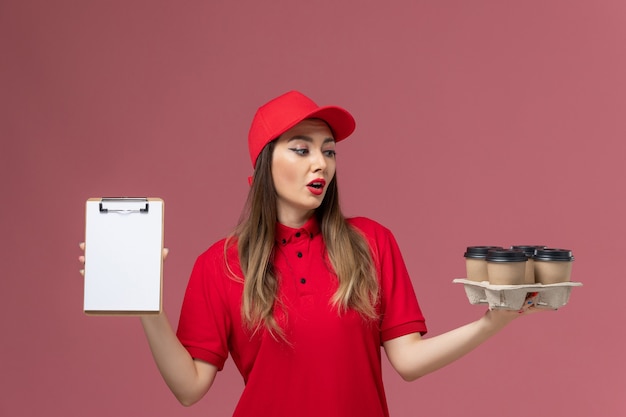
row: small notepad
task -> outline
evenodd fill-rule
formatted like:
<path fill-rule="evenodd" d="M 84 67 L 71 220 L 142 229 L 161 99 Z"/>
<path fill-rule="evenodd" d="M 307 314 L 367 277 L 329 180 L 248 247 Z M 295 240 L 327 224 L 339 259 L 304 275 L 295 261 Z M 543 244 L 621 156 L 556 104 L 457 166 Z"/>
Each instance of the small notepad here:
<path fill-rule="evenodd" d="M 126 315 L 157 314 L 161 311 L 162 301 L 162 266 L 164 201 L 158 198 L 90 198 L 86 204 L 85 270 L 84 309 L 85 314 L 119 314 Z"/>

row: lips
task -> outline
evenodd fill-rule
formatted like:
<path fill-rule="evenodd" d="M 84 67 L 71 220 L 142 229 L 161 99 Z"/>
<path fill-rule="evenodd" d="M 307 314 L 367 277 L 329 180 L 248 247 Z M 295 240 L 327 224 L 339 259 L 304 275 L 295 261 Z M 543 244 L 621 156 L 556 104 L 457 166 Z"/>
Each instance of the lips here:
<path fill-rule="evenodd" d="M 316 195 L 320 195 L 323 193 L 326 182 L 323 178 L 319 178 L 314 180 L 307 184 L 307 187 L 312 194 Z"/>

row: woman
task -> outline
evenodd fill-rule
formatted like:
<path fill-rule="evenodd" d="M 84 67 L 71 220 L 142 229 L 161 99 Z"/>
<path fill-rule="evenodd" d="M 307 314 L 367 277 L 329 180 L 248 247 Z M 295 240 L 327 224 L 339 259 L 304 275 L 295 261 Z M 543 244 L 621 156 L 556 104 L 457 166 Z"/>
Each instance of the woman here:
<path fill-rule="evenodd" d="M 393 368 L 406 380 L 413 380 L 453 362 L 489 338 L 515 318 L 533 308 L 532 300 L 520 312 L 489 311 L 479 320 L 439 336 L 423 339 L 426 326 L 398 246 L 390 230 L 367 218 L 344 219 L 339 206 L 335 152 L 336 143 L 350 136 L 356 125 L 348 111 L 334 106 L 320 107 L 299 92 L 291 91 L 261 106 L 256 113 L 249 134 L 249 149 L 254 171 L 246 207 L 234 235 L 218 242 L 197 258 L 190 278 L 176 335 L 164 314 L 140 318 L 157 365 L 170 389 L 183 405 L 194 404 L 208 391 L 230 353 L 246 384 L 234 416 L 388 416 L 381 372 L 381 344 Z"/>

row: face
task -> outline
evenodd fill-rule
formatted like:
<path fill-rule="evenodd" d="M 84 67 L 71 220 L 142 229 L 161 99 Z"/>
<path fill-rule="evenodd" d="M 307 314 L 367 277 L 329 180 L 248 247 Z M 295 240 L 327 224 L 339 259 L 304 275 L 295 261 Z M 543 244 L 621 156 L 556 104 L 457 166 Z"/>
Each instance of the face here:
<path fill-rule="evenodd" d="M 277 195 L 277 204 L 278 220 L 287 226 L 298 227 L 304 223 L 321 204 L 329 184 L 335 175 L 336 164 L 335 155 L 335 143 L 332 132 L 325 122 L 317 119 L 307 119 L 298 124 L 279 137 L 275 144 L 272 159 L 272 176 Z"/>

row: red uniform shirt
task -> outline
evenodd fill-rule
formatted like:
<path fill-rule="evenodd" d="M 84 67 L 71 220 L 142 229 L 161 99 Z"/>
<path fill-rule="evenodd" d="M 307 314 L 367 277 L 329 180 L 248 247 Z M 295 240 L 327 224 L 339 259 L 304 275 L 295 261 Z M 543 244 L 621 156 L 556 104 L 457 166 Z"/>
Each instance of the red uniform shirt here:
<path fill-rule="evenodd" d="M 381 342 L 415 332 L 426 333 L 426 327 L 407 271 L 395 239 L 390 231 L 374 221 L 364 218 L 354 218 L 347 221 L 366 236 L 373 255 L 380 285 L 379 320 L 373 321 L 364 319 L 353 310 L 339 315 L 330 305 L 330 300 L 337 287 L 336 277 L 326 262 L 325 246 L 317 223 L 313 218 L 298 230 L 278 224 L 274 268 L 279 280 L 278 296 L 283 306 L 277 307 L 275 315 L 289 343 L 275 339 L 264 330 L 252 335 L 242 322 L 241 311 L 242 283 L 233 278 L 224 261 L 224 240 L 218 242 L 197 258 L 185 295 L 177 335 L 193 357 L 210 363 L 222 369 L 229 352 L 245 381 L 245 388 L 233 416 L 240 417 L 256 416 L 373 417 L 389 416 L 382 380 L 381 361 Z M 227 251 L 228 262 L 235 275 L 242 277 L 235 245 Z"/>

